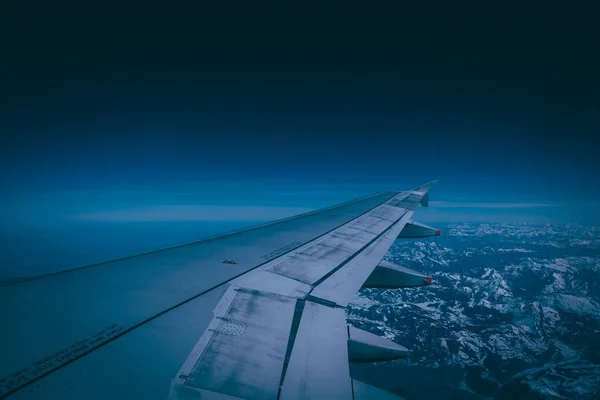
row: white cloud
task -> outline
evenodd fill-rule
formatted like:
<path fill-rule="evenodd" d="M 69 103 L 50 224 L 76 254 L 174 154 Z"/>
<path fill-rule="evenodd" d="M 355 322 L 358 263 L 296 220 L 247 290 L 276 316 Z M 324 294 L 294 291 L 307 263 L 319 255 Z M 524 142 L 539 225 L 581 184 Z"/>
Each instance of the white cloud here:
<path fill-rule="evenodd" d="M 552 207 L 560 207 L 564 205 L 557 203 L 538 203 L 516 202 L 466 202 L 431 201 L 429 206 L 439 208 L 483 208 L 504 209 L 527 208 Z"/>
<path fill-rule="evenodd" d="M 263 221 L 279 219 L 311 211 L 311 208 L 297 207 L 240 206 L 194 205 L 166 205 L 162 206 L 152 206 L 130 209 L 87 213 L 75 215 L 73 219 L 93 221 Z"/>

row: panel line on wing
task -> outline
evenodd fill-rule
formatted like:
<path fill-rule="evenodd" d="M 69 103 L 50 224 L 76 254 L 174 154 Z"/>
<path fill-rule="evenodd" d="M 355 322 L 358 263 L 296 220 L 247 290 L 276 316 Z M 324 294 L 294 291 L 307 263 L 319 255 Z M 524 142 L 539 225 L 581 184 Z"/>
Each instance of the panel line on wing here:
<path fill-rule="evenodd" d="M 357 256 L 363 251 L 394 227 L 397 222 L 401 220 L 408 211 L 407 211 L 399 218 L 382 232 L 363 246 L 360 250 L 353 254 L 347 259 L 316 281 L 312 286 L 314 288 L 324 281 L 344 266 L 352 260 Z"/>
<path fill-rule="evenodd" d="M 320 242 L 319 244 L 320 246 L 324 246 L 330 248 L 350 254 L 352 254 L 352 252 L 346 250 L 324 242 Z"/>
<path fill-rule="evenodd" d="M 307 243 L 284 258 L 274 260 L 273 264 L 265 269 L 270 272 L 291 278 L 312 286 L 318 285 L 325 278 L 348 262 L 386 231 L 406 214 L 406 210 L 393 221 L 390 221 L 371 216 L 368 212 L 360 216 L 335 230 L 332 234 L 321 237 Z M 368 229 L 360 229 L 364 226 Z"/>
<path fill-rule="evenodd" d="M 277 395 L 277 399 L 279 399 L 281 392 L 281 387 L 284 381 L 295 340 L 297 336 L 298 331 L 302 315 L 305 305 L 306 304 L 304 300 L 297 300 L 288 343 L 286 350 L 279 386 Z"/>

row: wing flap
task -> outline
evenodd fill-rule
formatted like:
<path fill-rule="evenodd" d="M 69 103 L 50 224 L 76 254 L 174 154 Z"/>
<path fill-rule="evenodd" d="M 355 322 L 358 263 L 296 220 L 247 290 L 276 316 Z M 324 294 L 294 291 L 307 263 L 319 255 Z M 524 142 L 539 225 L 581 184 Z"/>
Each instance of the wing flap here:
<path fill-rule="evenodd" d="M 371 385 L 365 383 L 358 380 L 353 379 L 352 382 L 353 384 L 354 400 L 369 400 L 373 399 L 384 400 L 404 400 L 404 398 L 400 397 L 381 389 Z"/>
<path fill-rule="evenodd" d="M 297 300 L 272 293 L 246 289 L 232 286 L 226 293 L 215 311 L 215 317 L 173 381 L 171 398 L 178 399 L 178 393 L 187 393 L 191 391 L 212 392 L 247 399 L 276 399 Z"/>
<path fill-rule="evenodd" d="M 306 301 L 283 382 L 280 399 L 284 400 L 313 399 L 352 399 L 352 391 L 348 360 L 347 341 L 348 337 L 345 310 L 340 308 L 334 308 Z"/>

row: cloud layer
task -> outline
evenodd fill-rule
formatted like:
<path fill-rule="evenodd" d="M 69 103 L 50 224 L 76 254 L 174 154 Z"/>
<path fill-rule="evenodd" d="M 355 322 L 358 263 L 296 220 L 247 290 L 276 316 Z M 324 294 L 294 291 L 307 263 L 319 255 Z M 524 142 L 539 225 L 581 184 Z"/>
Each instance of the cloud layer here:
<path fill-rule="evenodd" d="M 312 211 L 312 208 L 299 207 L 242 206 L 194 205 L 162 205 L 120 210 L 96 212 L 75 215 L 73 219 L 92 221 L 206 221 L 264 221 L 284 218 Z"/>

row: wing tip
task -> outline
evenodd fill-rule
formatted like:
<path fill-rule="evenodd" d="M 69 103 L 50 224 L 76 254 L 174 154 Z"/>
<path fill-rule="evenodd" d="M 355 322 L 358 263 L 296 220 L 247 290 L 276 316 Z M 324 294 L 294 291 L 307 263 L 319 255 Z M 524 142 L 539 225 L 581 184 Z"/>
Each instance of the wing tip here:
<path fill-rule="evenodd" d="M 411 190 L 414 191 L 415 191 L 427 193 L 431 188 L 432 187 L 440 181 L 438 180 L 432 180 L 413 189 Z"/>

